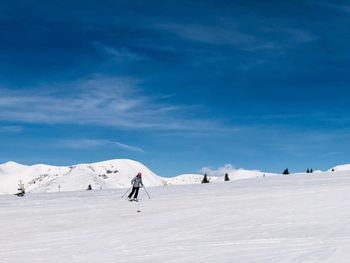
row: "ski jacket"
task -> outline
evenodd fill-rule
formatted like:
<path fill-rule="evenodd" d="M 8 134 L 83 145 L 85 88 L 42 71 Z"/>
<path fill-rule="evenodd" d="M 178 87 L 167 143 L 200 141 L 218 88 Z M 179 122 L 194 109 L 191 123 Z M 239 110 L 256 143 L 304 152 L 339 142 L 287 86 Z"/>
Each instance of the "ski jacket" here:
<path fill-rule="evenodd" d="M 131 182 L 131 183 L 133 187 L 137 187 L 138 188 L 143 187 L 142 179 L 141 177 L 137 177 L 137 176 L 133 178 Z"/>

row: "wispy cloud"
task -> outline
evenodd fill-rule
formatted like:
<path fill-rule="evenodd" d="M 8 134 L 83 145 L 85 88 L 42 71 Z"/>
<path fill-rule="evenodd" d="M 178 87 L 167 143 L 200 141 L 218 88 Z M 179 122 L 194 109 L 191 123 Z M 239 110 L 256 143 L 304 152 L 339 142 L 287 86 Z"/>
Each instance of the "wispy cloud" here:
<path fill-rule="evenodd" d="M 116 141 L 112 140 L 100 139 L 64 139 L 66 140 L 61 140 L 55 145 L 57 146 L 66 148 L 81 149 L 96 148 L 103 147 L 107 146 L 114 147 L 129 151 L 136 152 L 143 152 L 145 151 L 141 148 Z"/>
<path fill-rule="evenodd" d="M 295 41 L 301 43 L 305 43 L 310 42 L 316 39 L 316 37 L 311 33 L 305 30 L 299 29 L 298 28 L 287 27 L 285 28 L 280 29 L 280 31 L 285 33 L 292 37 Z"/>
<path fill-rule="evenodd" d="M 0 126 L 0 133 L 19 133 L 23 131 L 23 127 L 21 126 Z"/>
<path fill-rule="evenodd" d="M 336 3 L 332 1 L 315 1 L 315 4 L 321 6 L 328 8 L 332 8 L 333 9 L 341 12 L 350 13 L 350 5 L 346 3 Z"/>
<path fill-rule="evenodd" d="M 117 62 L 139 61 L 140 60 L 146 59 L 146 57 L 145 56 L 132 51 L 128 47 L 124 47 L 118 48 L 107 45 L 100 42 L 93 42 L 92 45 L 99 51 L 115 60 Z"/>
<path fill-rule="evenodd" d="M 230 46 L 242 50 L 249 51 L 273 50 L 287 47 L 297 43 L 306 43 L 314 40 L 315 38 L 311 33 L 303 29 L 286 26 L 272 26 L 265 21 L 256 17 L 251 18 L 256 20 L 256 24 L 260 26 L 251 31 L 247 29 L 244 30 L 231 21 L 226 21 L 222 24 L 213 25 L 199 24 L 161 24 L 157 25 L 157 28 L 175 34 L 185 40 L 199 42 L 207 44 Z"/>
<path fill-rule="evenodd" d="M 144 152 L 144 150 L 138 147 L 133 146 L 125 144 L 115 141 L 113 141 L 114 144 L 120 148 L 125 149 L 130 151 L 139 152 Z"/>
<path fill-rule="evenodd" d="M 275 47 L 273 42 L 261 39 L 256 36 L 252 34 L 245 33 L 233 27 L 227 26 L 214 26 L 194 24 L 161 24 L 157 26 L 159 28 L 175 34 L 184 39 L 208 44 L 219 45 L 227 45 L 236 47 L 243 50 L 247 50 L 270 49 Z"/>
<path fill-rule="evenodd" d="M 27 91 L 23 90 L 13 90 L 0 88 L 0 120 L 30 123 L 93 125 L 100 125 L 136 129 L 190 130 L 199 129 L 221 129 L 220 124 L 212 120 L 200 119 L 195 113 L 196 107 L 170 104 L 163 101 L 160 97 L 145 96 L 137 86 L 138 82 L 134 79 L 99 76 L 95 76 L 77 81 L 66 83 L 43 85 L 39 88 L 29 88 Z"/>

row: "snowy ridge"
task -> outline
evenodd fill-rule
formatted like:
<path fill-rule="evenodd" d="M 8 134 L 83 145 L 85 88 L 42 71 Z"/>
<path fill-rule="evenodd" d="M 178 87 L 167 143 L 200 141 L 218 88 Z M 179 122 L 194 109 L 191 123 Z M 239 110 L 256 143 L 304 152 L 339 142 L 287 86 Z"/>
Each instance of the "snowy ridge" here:
<path fill-rule="evenodd" d="M 143 173 L 143 182 L 148 186 L 159 186 L 167 184 L 166 180 L 158 176 L 141 163 L 135 161 L 124 159 L 117 159 L 108 161 L 86 164 L 80 164 L 67 167 L 51 166 L 42 164 L 30 166 L 21 165 L 14 162 L 10 162 L 0 165 L 0 193 L 4 194 L 17 192 L 18 181 L 23 181 L 27 192 L 47 192 L 70 191 L 85 190 L 89 184 L 94 189 L 109 189 L 129 187 L 131 179 L 140 171 Z"/>
<path fill-rule="evenodd" d="M 332 171 L 350 171 L 350 164 L 346 164 L 342 165 L 336 166 L 328 170 L 329 172 Z"/>
<path fill-rule="evenodd" d="M 199 174 L 184 174 L 171 178 L 167 179 L 168 184 L 171 185 L 180 185 L 193 184 L 197 184 L 201 183 L 202 179 L 203 179 L 203 175 Z M 211 183 L 212 182 L 217 181 L 215 180 L 219 177 L 213 177 L 208 177 Z"/>
<path fill-rule="evenodd" d="M 275 176 L 279 174 L 273 173 L 267 173 L 256 170 L 236 169 L 238 170 L 232 170 L 227 172 L 231 181 L 240 180 L 254 178 L 268 176 Z M 194 184 L 198 184 L 202 182 L 203 176 L 202 174 L 185 174 L 170 178 L 167 181 L 169 185 L 179 185 Z M 207 176 L 211 183 L 212 182 L 223 182 L 225 175 L 224 177 L 225 172 L 220 172 L 221 176 Z"/>
<path fill-rule="evenodd" d="M 230 180 L 234 181 L 237 180 L 247 179 L 259 177 L 270 176 L 275 176 L 279 174 L 273 173 L 267 173 L 256 170 L 237 169 L 237 170 L 229 172 L 228 173 Z M 216 181 L 224 181 L 224 175 L 217 178 Z"/>
<path fill-rule="evenodd" d="M 37 193 L 42 192 L 75 191 L 84 190 L 90 185 L 95 189 L 107 189 L 126 188 L 130 187 L 130 181 L 140 170 L 143 174 L 143 181 L 146 186 L 178 185 L 197 184 L 201 183 L 204 175 L 198 174 L 185 174 L 170 178 L 164 178 L 157 175 L 140 162 L 126 159 L 117 159 L 106 161 L 87 164 L 80 164 L 69 166 L 55 166 L 40 164 L 29 166 L 16 163 L 11 161 L 0 165 L 0 194 L 11 194 L 16 193 L 19 181 L 23 182 L 27 192 Z M 231 181 L 261 177 L 276 176 L 281 175 L 274 173 L 267 173 L 256 170 L 236 169 L 231 169 L 227 172 Z M 350 164 L 335 166 L 326 172 L 317 171 L 313 173 L 320 175 L 331 173 L 335 174 L 350 171 Z M 208 175 L 209 180 L 216 183 L 224 182 L 224 172 L 221 171 L 220 174 Z M 305 173 L 299 173 L 296 175 L 301 175 Z"/>

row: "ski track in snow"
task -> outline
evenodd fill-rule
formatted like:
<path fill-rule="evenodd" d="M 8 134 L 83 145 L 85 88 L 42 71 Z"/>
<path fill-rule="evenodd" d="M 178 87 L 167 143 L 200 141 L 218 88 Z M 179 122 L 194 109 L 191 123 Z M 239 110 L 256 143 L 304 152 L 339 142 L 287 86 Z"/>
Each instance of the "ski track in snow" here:
<path fill-rule="evenodd" d="M 10 195 L 0 196 L 0 262 L 5 263 L 32 262 L 69 263 L 94 262 L 153 262 L 157 263 L 196 262 L 350 262 L 350 211 L 347 207 L 350 201 L 350 174 L 336 174 L 279 176 L 201 185 L 167 186 L 147 188 L 153 199 L 148 199 L 143 189 L 140 189 L 141 202 L 129 202 L 120 198 L 126 190 L 111 190 L 29 194 L 22 198 Z"/>

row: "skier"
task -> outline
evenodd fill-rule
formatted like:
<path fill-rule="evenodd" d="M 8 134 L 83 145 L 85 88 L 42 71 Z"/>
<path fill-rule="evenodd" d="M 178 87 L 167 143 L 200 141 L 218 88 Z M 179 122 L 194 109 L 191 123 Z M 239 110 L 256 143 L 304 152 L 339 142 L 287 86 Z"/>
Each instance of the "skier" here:
<path fill-rule="evenodd" d="M 131 182 L 131 184 L 133 187 L 131 192 L 128 197 L 129 200 L 133 200 L 137 201 L 137 198 L 140 186 L 141 187 L 143 187 L 142 178 L 142 174 L 143 173 L 139 172 L 136 177 L 133 178 Z M 134 194 L 134 198 L 132 199 L 133 194 Z"/>

